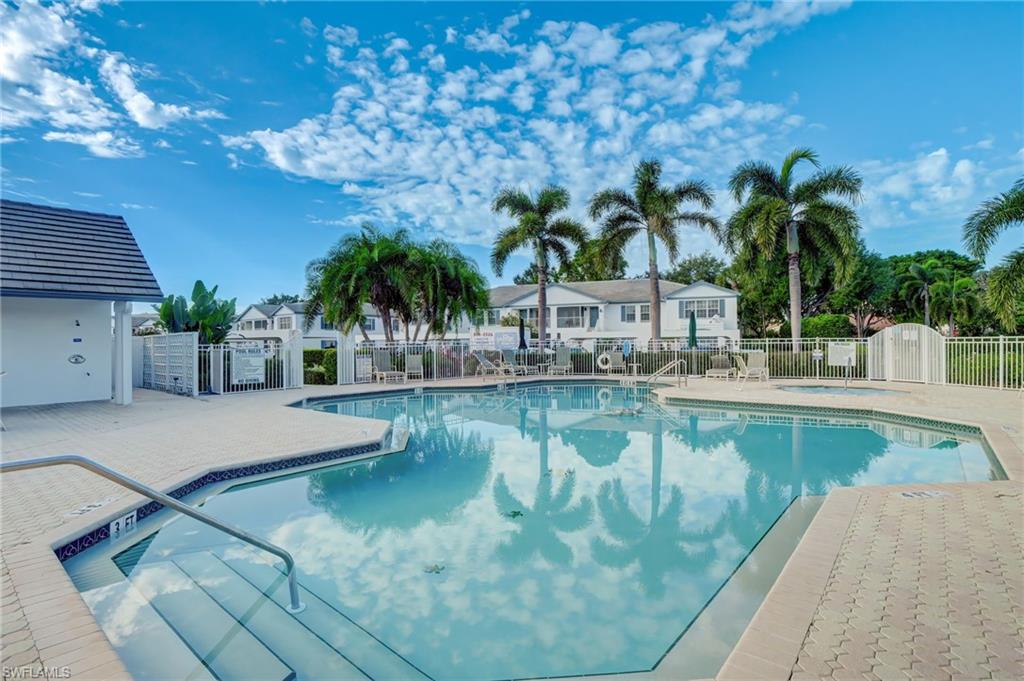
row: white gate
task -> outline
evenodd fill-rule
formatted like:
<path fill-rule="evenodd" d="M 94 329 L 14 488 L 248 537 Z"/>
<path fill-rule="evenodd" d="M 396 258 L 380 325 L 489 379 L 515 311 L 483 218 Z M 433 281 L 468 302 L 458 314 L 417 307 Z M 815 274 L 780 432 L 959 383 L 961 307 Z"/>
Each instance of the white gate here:
<path fill-rule="evenodd" d="M 303 345 L 301 335 L 297 335 L 284 342 L 273 340 L 258 340 L 238 341 L 217 345 L 204 345 L 199 347 L 199 391 L 217 394 L 263 391 L 303 387 Z"/>
<path fill-rule="evenodd" d="M 883 330 L 868 339 L 869 378 L 875 380 L 901 381 L 931 383 L 944 383 L 946 374 L 944 339 L 935 329 L 919 324 L 898 324 Z"/>
<path fill-rule="evenodd" d="M 133 339 L 133 374 L 135 373 L 134 362 L 141 357 L 140 387 L 177 394 L 193 396 L 198 395 L 198 332 L 185 332 L 137 337 Z"/>

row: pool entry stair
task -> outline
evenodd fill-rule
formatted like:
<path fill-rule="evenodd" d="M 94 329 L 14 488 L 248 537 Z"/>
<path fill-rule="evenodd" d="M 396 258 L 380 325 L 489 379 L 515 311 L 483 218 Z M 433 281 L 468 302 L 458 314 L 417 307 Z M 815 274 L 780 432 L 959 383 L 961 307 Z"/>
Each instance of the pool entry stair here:
<path fill-rule="evenodd" d="M 225 681 L 300 681 L 308 679 L 404 679 L 425 681 L 429 678 L 378 639 L 313 593 L 299 586 L 306 609 L 296 614 L 288 610 L 289 594 L 285 573 L 235 545 L 222 556 L 207 550 L 176 554 L 168 559 L 139 562 L 127 575 L 127 580 L 110 586 L 119 589 L 118 600 L 139 608 L 143 626 L 137 627 L 117 647 L 120 655 L 134 658 L 140 650 L 160 651 L 160 655 L 130 661 L 139 678 L 178 678 L 199 681 L 218 679 Z M 167 670 L 167 659 L 174 659 L 175 670 Z"/>

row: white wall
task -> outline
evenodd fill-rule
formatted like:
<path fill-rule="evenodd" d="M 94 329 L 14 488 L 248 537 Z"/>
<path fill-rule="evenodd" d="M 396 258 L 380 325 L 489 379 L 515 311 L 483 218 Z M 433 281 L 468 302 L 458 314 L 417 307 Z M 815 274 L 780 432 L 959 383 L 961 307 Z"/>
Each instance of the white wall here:
<path fill-rule="evenodd" d="M 0 404 L 4 407 L 111 399 L 112 373 L 112 315 L 111 302 L 5 297 L 0 300 L 0 370 L 7 372 L 0 380 Z M 67 360 L 75 354 L 85 357 L 85 363 L 73 364 Z"/>

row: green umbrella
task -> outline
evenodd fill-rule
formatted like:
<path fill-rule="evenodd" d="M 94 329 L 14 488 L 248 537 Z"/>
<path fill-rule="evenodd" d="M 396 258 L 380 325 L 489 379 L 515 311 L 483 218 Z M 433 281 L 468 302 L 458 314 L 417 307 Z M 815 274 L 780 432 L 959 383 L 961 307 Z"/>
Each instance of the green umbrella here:
<path fill-rule="evenodd" d="M 697 348 L 697 324 L 694 311 L 691 310 L 689 321 L 689 334 L 688 343 L 690 348 Z"/>

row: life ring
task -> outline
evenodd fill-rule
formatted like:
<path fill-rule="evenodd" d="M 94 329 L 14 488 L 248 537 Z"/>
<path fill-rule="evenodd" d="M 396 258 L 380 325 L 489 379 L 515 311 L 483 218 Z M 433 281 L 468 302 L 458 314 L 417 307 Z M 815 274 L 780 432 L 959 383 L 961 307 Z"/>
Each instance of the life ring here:
<path fill-rule="evenodd" d="M 602 388 L 597 392 L 597 397 L 598 401 L 602 404 L 606 404 L 610 402 L 612 398 L 612 392 L 607 388 Z"/>
<path fill-rule="evenodd" d="M 607 352 L 603 352 L 597 359 L 597 366 L 603 370 L 607 370 L 611 364 L 611 357 Z"/>

